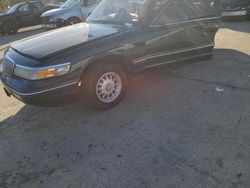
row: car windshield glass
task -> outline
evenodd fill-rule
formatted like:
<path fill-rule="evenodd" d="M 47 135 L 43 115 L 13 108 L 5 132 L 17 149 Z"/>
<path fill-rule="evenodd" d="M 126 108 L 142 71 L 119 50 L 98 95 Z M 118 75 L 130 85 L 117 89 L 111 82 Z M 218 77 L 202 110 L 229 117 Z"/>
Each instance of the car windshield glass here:
<path fill-rule="evenodd" d="M 7 13 L 11 13 L 15 12 L 17 8 L 19 5 L 20 4 L 17 4 L 13 6 L 7 11 Z"/>
<path fill-rule="evenodd" d="M 112 24 L 116 24 L 120 25 L 121 24 L 130 23 L 132 24 L 137 22 L 141 19 L 143 18 L 146 9 L 146 5 L 148 0 L 103 0 L 87 20 L 88 23 L 95 23 Z"/>
<path fill-rule="evenodd" d="M 64 8 L 69 8 L 74 7 L 80 4 L 81 2 L 81 0 L 67 0 L 64 4 L 63 3 L 61 7 Z"/>

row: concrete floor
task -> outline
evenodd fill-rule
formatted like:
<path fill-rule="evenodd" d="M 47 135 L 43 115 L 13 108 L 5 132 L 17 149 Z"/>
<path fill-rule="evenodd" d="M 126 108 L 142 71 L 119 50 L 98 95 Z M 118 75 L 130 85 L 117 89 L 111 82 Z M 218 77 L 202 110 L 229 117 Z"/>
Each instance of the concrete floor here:
<path fill-rule="evenodd" d="M 190 187 L 230 187 L 235 188 L 242 187 L 250 187 L 250 74 L 250 22 L 233 22 L 224 23 L 216 38 L 216 47 L 213 60 L 182 65 L 149 72 L 135 80 L 130 86 L 124 101 L 117 107 L 108 111 L 100 112 L 93 111 L 77 103 L 62 107 L 52 108 L 29 106 L 23 104 L 13 98 L 6 97 L 2 89 L 0 93 L 0 187 L 56 187 L 60 188 L 73 187 L 143 188 Z"/>

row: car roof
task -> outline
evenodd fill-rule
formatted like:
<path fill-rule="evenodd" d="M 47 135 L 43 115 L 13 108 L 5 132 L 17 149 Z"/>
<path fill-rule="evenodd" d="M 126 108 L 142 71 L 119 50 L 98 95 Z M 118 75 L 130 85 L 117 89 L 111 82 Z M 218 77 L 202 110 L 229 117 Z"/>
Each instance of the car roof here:
<path fill-rule="evenodd" d="M 38 1 L 40 0 L 36 1 L 27 1 L 30 3 L 35 3 L 39 2 L 39 3 L 43 1 Z"/>
<path fill-rule="evenodd" d="M 18 6 L 29 3 L 34 3 L 41 2 L 42 4 L 42 1 L 38 1 L 40 0 L 36 1 L 29 1 L 18 3 L 12 6 Z"/>
<path fill-rule="evenodd" d="M 21 2 L 23 3 L 18 3 L 12 6 L 17 6 L 25 4 L 27 2 Z"/>

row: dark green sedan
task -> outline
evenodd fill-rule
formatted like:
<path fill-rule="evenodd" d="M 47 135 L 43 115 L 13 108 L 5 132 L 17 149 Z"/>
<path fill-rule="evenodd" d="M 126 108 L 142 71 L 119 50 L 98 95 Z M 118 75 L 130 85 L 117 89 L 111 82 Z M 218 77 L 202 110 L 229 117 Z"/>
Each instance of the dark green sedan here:
<path fill-rule="evenodd" d="M 221 15 L 217 1 L 211 0 L 103 0 L 87 20 L 87 22 L 51 31 L 11 46 L 6 52 L 0 68 L 1 73 L 0 77 L 7 95 L 13 96 L 27 104 L 46 105 L 62 97 L 69 97 L 76 94 L 83 96 L 91 106 L 100 109 L 107 109 L 116 105 L 122 100 L 131 77 L 140 71 L 167 64 L 190 60 L 194 61 L 200 58 L 210 58 L 213 52 L 215 35 L 218 29 L 218 21 Z"/>

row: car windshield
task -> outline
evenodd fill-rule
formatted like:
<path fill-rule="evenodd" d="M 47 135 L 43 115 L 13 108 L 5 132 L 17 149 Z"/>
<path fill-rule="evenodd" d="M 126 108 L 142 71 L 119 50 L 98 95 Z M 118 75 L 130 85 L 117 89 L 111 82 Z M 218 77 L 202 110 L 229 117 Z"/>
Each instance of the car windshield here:
<path fill-rule="evenodd" d="M 141 19 L 143 18 L 146 8 L 146 6 L 147 0 L 103 0 L 87 20 L 88 23 L 95 23 L 112 24 L 116 24 L 120 25 L 121 24 L 130 23 L 132 24 L 137 22 Z"/>
<path fill-rule="evenodd" d="M 74 7 L 80 4 L 81 2 L 81 0 L 68 0 L 63 4 L 62 4 L 61 8 L 69 8 Z"/>
<path fill-rule="evenodd" d="M 20 4 L 17 4 L 13 6 L 5 13 L 11 13 L 15 12 L 18 7 Z"/>

